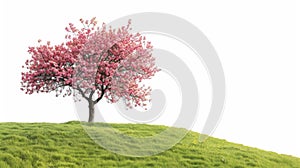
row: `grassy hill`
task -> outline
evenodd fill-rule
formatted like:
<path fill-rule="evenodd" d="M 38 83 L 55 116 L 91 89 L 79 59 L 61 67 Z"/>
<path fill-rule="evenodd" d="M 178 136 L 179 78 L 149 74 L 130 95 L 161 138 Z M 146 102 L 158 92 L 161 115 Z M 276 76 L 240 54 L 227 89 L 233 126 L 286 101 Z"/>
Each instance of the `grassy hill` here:
<path fill-rule="evenodd" d="M 89 137 L 83 129 L 79 122 L 69 122 L 63 124 L 41 123 L 0 123 L 0 168 L 16 167 L 17 168 L 22 167 L 26 168 L 35 167 L 41 168 L 46 167 L 82 167 L 86 168 L 101 167 L 168 167 L 172 168 L 179 167 L 194 167 L 198 168 L 205 167 L 228 167 L 232 168 L 253 167 L 284 168 L 300 167 L 300 158 L 279 154 L 245 146 L 210 137 L 203 143 L 197 142 L 199 134 L 194 132 L 189 132 L 185 138 L 172 148 L 162 153 L 149 157 L 131 157 L 118 155 L 108 151 L 96 144 Z M 167 128 L 164 126 L 159 126 L 139 124 L 113 124 L 114 127 L 126 134 L 133 136 L 147 136 L 155 134 Z M 105 132 L 105 127 L 102 131 Z"/>

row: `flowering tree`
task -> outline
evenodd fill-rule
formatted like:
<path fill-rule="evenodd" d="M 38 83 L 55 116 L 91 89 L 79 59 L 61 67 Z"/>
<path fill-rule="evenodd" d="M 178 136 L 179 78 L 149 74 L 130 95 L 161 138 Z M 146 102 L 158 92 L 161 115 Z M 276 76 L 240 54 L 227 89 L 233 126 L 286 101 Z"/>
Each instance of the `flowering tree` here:
<path fill-rule="evenodd" d="M 155 65 L 155 60 L 151 54 L 153 46 L 139 33 L 133 34 L 129 32 L 131 30 L 130 26 L 131 22 L 129 21 L 127 26 L 124 26 L 118 29 L 107 28 L 104 22 L 101 27 L 96 27 L 97 23 L 95 18 L 86 21 L 79 19 L 84 28 L 78 29 L 71 23 L 65 28 L 67 32 L 66 38 L 66 42 L 59 45 L 52 45 L 48 42 L 35 47 L 29 47 L 28 51 L 32 59 L 26 60 L 25 65 L 26 71 L 22 73 L 21 90 L 28 94 L 43 92 L 49 93 L 55 91 L 57 96 L 62 95 L 63 97 L 67 96 L 74 95 L 77 100 L 86 99 L 89 105 L 89 122 L 93 122 L 94 118 L 94 107 L 104 96 L 110 103 L 114 103 L 121 99 L 125 101 L 126 105 L 130 108 L 134 106 L 146 106 L 145 102 L 149 100 L 149 95 L 151 91 L 150 87 L 141 86 L 140 82 L 145 79 L 150 79 L 159 70 Z"/>

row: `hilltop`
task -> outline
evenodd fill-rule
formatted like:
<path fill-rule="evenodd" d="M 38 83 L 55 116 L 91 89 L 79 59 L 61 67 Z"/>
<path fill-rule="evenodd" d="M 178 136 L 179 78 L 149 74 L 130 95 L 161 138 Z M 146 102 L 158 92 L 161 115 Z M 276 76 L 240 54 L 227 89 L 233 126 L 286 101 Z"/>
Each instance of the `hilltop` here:
<path fill-rule="evenodd" d="M 199 134 L 194 132 L 190 132 L 177 144 L 172 148 L 166 151 L 156 155 L 148 157 L 132 157 L 119 155 L 106 150 L 95 143 L 86 133 L 79 122 L 70 122 L 61 124 L 47 123 L 0 123 L 0 168 L 16 167 L 26 167 L 24 168 L 36 167 L 40 168 L 47 167 L 84 167 L 86 168 L 101 167 L 193 167 L 201 168 L 202 167 L 228 167 L 232 168 L 253 167 L 264 167 L 293 168 L 300 167 L 300 158 L 279 154 L 245 146 L 229 142 L 225 140 L 210 137 L 204 142 L 198 142 Z M 151 136 L 167 128 L 166 126 L 162 126 L 139 124 L 112 124 L 112 126 L 125 134 L 133 136 Z M 105 132 L 105 128 L 100 127 L 99 130 Z"/>

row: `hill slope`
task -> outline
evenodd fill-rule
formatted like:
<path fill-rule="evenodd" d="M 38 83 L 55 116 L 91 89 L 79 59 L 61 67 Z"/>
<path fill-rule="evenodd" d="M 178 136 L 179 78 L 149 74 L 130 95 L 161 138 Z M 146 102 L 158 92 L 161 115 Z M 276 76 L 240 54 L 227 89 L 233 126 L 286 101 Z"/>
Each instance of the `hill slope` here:
<path fill-rule="evenodd" d="M 40 123 L 0 123 L 0 168 L 13 167 L 23 167 L 27 168 L 34 167 L 92 167 L 198 167 L 228 167 L 232 168 L 253 167 L 300 167 L 300 158 L 277 154 L 273 152 L 269 152 L 232 143 L 222 140 L 210 137 L 203 144 L 197 141 L 199 134 L 191 132 L 179 143 L 172 148 L 160 154 L 149 157 L 130 157 L 118 155 L 110 152 L 95 144 L 84 131 L 79 122 L 69 122 L 62 124 Z M 160 126 L 133 124 L 113 124 L 114 127 L 127 134 L 134 136 L 152 135 L 167 128 L 164 126 Z"/>

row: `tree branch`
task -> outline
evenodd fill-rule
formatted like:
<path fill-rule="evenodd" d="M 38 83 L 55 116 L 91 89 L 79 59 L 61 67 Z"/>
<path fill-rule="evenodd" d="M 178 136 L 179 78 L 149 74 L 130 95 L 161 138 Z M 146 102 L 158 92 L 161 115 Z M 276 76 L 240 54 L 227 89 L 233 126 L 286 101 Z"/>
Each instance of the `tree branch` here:
<path fill-rule="evenodd" d="M 95 90 L 91 91 L 91 92 L 89 96 L 89 99 L 92 99 L 93 93 L 94 95 Z"/>
<path fill-rule="evenodd" d="M 81 93 L 82 97 L 86 99 L 87 100 L 89 100 L 89 98 L 85 95 L 83 91 L 79 86 L 78 84 L 76 89 Z"/>
<path fill-rule="evenodd" d="M 98 103 L 103 97 L 106 89 L 108 87 L 103 88 L 105 87 L 102 85 L 101 86 L 101 94 L 94 102 L 94 104 Z"/>

